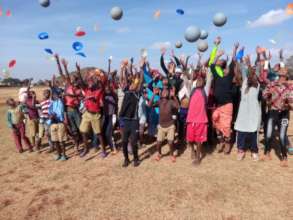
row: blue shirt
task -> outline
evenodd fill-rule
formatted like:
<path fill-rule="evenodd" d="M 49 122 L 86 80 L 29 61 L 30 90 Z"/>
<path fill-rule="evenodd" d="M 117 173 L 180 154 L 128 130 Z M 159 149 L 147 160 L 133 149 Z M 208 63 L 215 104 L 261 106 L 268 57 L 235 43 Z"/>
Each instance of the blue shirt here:
<path fill-rule="evenodd" d="M 49 116 L 53 116 L 52 115 L 55 117 L 51 120 L 48 120 L 48 124 L 59 123 L 63 123 L 64 119 L 64 105 L 61 99 L 56 99 L 58 100 L 53 100 L 50 105 L 49 108 L 48 112 Z"/>

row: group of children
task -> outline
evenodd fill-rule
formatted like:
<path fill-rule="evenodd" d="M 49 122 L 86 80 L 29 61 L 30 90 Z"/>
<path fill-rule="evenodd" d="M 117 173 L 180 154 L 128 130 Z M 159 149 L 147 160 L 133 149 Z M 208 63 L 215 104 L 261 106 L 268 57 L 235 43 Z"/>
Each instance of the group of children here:
<path fill-rule="evenodd" d="M 249 55 L 244 56 L 244 47 L 240 48 L 238 42 L 234 46 L 229 65 L 229 58 L 223 58 L 225 52 L 219 49 L 222 39 L 218 36 L 214 42 L 214 47 L 208 60 L 204 62 L 200 53 L 196 65 L 189 64 L 190 57 L 176 57 L 172 50 L 169 63 L 165 62 L 165 48 L 161 52 L 161 65 L 163 72 L 152 68 L 144 54 L 138 65 L 134 65 L 133 58 L 122 61 L 119 74 L 115 71 L 111 71 L 111 59 L 108 60 L 108 70 L 94 69 L 83 73 L 76 63 L 76 72 L 70 76 L 67 62 L 55 55 L 60 78 L 53 77 L 48 89 L 44 90 L 42 100 L 37 100 L 35 92 L 31 90 L 30 83 L 19 91 L 19 101 L 17 102 L 11 98 L 7 100 L 8 109 L 7 118 L 18 152 L 23 153 L 22 142 L 27 146 L 30 152 L 35 148 L 38 152 L 42 147 L 42 139 L 46 136 L 49 146 L 49 152 L 57 151 L 56 160 L 67 160 L 65 142 L 71 139 L 76 149 L 76 153 L 83 157 L 87 154 L 92 146 L 98 151 L 100 145 L 102 159 L 108 155 L 107 145 L 113 155 L 119 151 L 118 139 L 114 133 L 120 133 L 121 145 L 124 157 L 123 167 L 127 167 L 130 163 L 129 154 L 133 154 L 133 164 L 136 168 L 140 163 L 138 150 L 148 142 L 156 140 L 157 153 L 154 159 L 159 162 L 163 155 L 161 149 L 166 139 L 170 149 L 171 162 L 175 162 L 179 152 L 186 143 L 191 149 L 193 164 L 198 165 L 202 161 L 205 145 L 217 143 L 217 152 L 229 154 L 235 141 L 239 152 L 236 159 L 241 160 L 246 156 L 246 151 L 250 149 L 253 161 L 259 160 L 258 146 L 259 140 L 259 133 L 262 127 L 265 142 L 264 155 L 264 160 L 271 159 L 270 152 L 274 134 L 277 127 L 280 144 L 280 152 L 281 166 L 287 166 L 287 153 L 293 152 L 287 135 L 290 113 L 293 105 L 293 86 L 288 80 L 288 70 L 284 64 L 282 49 L 279 54 L 280 62 L 271 67 L 271 54 L 262 48 L 256 47 L 257 58 L 252 65 Z M 180 143 L 181 147 L 176 146 L 175 142 Z"/>

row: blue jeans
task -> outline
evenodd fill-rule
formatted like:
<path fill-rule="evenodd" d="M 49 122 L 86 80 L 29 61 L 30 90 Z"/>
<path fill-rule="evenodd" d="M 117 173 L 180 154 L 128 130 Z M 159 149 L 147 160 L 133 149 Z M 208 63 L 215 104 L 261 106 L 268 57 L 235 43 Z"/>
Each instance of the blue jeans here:
<path fill-rule="evenodd" d="M 282 111 L 272 110 L 268 112 L 268 116 L 266 133 L 265 144 L 265 154 L 271 151 L 271 144 L 273 137 L 273 132 L 276 125 L 278 126 L 279 130 L 279 135 L 281 155 L 283 159 L 288 157 L 287 156 L 287 141 L 286 139 L 287 135 L 287 131 L 289 123 L 289 111 L 285 110 L 286 111 Z"/>

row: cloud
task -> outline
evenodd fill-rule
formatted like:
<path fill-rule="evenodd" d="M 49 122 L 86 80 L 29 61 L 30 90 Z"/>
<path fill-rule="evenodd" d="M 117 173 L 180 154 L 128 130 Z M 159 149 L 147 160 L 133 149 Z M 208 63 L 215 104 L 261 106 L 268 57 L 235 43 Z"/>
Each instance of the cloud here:
<path fill-rule="evenodd" d="M 164 42 L 155 42 L 150 46 L 150 50 L 151 49 L 157 50 L 163 48 L 167 48 L 165 49 L 171 48 L 171 43 L 168 41 Z"/>
<path fill-rule="evenodd" d="M 248 27 L 250 28 L 265 27 L 272 26 L 280 24 L 289 19 L 293 17 L 289 15 L 288 15 L 284 9 L 278 9 L 276 10 L 271 10 L 264 14 L 260 16 L 260 17 L 253 21 L 248 21 Z"/>
<path fill-rule="evenodd" d="M 130 32 L 130 28 L 128 27 L 123 27 L 119 28 L 115 31 L 118 33 L 126 33 Z"/>

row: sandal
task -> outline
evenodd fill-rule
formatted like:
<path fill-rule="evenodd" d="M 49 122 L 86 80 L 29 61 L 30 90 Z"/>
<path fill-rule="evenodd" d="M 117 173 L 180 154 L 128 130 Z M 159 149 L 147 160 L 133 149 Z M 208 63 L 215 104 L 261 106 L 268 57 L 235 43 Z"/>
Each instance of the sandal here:
<path fill-rule="evenodd" d="M 158 154 L 155 159 L 155 160 L 159 162 L 161 160 L 162 156 L 159 154 Z"/>

